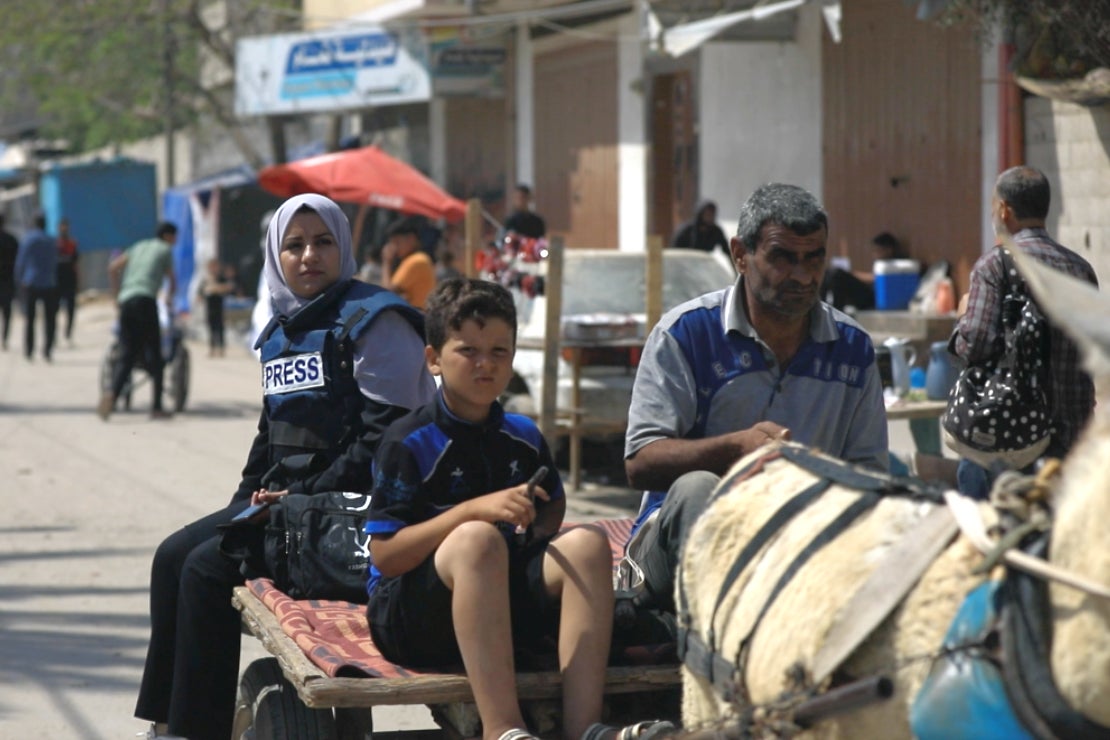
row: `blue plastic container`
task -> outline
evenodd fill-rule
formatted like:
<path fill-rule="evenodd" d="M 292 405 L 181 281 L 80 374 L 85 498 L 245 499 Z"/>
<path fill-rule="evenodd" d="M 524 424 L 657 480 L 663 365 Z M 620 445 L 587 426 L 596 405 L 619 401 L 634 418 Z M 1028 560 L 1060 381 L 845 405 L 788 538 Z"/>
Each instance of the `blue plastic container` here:
<path fill-rule="evenodd" d="M 905 310 L 917 289 L 920 278 L 920 264 L 915 260 L 901 259 L 897 260 L 879 260 L 874 263 L 876 308 L 880 310 Z"/>

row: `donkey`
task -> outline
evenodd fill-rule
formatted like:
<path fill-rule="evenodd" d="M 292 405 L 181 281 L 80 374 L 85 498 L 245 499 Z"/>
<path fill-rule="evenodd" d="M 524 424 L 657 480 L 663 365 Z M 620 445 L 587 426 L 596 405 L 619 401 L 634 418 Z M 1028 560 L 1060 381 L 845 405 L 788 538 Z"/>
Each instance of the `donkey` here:
<path fill-rule="evenodd" d="M 985 560 L 982 551 L 947 516 L 943 501 L 923 490 L 912 496 L 885 496 L 804 562 L 773 599 L 769 597 L 784 573 L 820 532 L 861 496 L 859 488 L 836 482 L 775 532 L 739 574 L 728 574 L 738 555 L 785 502 L 821 478 L 790 459 L 805 448 L 781 442 L 769 458 L 767 447 L 742 459 L 722 481 L 712 502 L 688 538 L 680 564 L 675 600 L 679 605 L 680 649 L 687 648 L 683 677 L 683 724 L 688 730 L 735 724 L 738 717 L 758 736 L 761 717 L 768 734 L 798 731 L 788 719 L 775 725 L 776 708 L 789 707 L 792 698 L 821 691 L 833 683 L 880 675 L 890 678 L 892 696 L 811 726 L 811 737 L 860 738 L 911 738 L 909 712 L 965 596 L 986 577 L 975 570 Z M 1052 566 L 1095 584 L 1110 584 L 1110 477 L 1105 466 L 1110 458 L 1110 408 L 1100 405 L 1056 476 L 1048 483 L 1051 538 L 1046 558 Z M 1046 660 L 1060 698 L 1083 719 L 1110 728 L 1110 599 L 1052 581 L 1047 588 L 1052 642 Z M 1043 310 L 1076 339 L 1100 397 L 1110 388 L 1110 300 L 1093 288 L 1055 272 L 1018 253 L 1014 257 Z M 851 598 L 862 588 L 883 594 L 870 580 L 878 568 L 885 568 L 892 588 L 906 593 L 885 611 L 868 613 L 868 599 Z M 829 640 L 868 618 L 878 624 L 830 663 Z M 996 510 L 955 497 L 978 512 L 988 528 L 1000 522 Z M 757 463 L 759 472 L 741 473 Z M 704 655 L 708 643 L 716 660 Z"/>

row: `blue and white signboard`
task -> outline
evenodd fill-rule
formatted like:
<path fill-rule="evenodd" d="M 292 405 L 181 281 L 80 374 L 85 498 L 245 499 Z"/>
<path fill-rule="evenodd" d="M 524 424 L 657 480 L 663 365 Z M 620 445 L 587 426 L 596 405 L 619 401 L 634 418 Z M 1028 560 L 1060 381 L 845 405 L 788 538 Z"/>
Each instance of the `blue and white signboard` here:
<path fill-rule="evenodd" d="M 440 96 L 466 96 L 499 97 L 504 95 L 507 52 L 503 33 L 493 38 L 473 38 L 469 29 L 437 28 L 428 30 L 426 37 L 430 69 L 432 73 L 435 95 Z"/>
<path fill-rule="evenodd" d="M 237 41 L 235 111 L 239 116 L 265 115 L 352 109 L 374 106 L 427 101 L 432 93 L 424 37 L 418 32 L 394 33 L 378 27 L 363 27 L 351 30 L 247 37 Z"/>

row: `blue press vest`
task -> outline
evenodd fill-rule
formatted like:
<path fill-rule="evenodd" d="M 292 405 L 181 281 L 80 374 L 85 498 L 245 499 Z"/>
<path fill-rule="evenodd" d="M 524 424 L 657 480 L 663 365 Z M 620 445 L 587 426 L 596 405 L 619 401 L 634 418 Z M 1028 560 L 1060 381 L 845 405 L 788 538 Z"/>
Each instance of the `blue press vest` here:
<path fill-rule="evenodd" d="M 333 287 L 290 317 L 271 321 L 258 340 L 263 371 L 263 397 L 268 423 L 270 459 L 271 463 L 293 454 L 320 453 L 330 464 L 362 431 L 361 413 L 364 400 L 353 374 L 353 344 L 383 310 L 396 310 L 423 336 L 423 318 L 419 311 L 388 290 L 354 280 Z"/>

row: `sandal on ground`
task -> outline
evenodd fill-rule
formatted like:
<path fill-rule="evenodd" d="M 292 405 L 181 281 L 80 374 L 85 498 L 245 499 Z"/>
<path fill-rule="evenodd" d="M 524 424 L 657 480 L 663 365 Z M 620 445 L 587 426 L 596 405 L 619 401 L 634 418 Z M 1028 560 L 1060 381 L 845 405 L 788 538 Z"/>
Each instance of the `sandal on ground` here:
<path fill-rule="evenodd" d="M 539 740 L 539 738 L 526 730 L 513 728 L 501 734 L 497 740 Z"/>
<path fill-rule="evenodd" d="M 589 726 L 583 735 L 581 740 L 604 740 L 614 733 L 611 740 L 653 740 L 673 735 L 677 729 L 674 724 L 668 721 L 652 720 L 643 721 L 621 728 L 599 723 L 595 723 Z"/>

